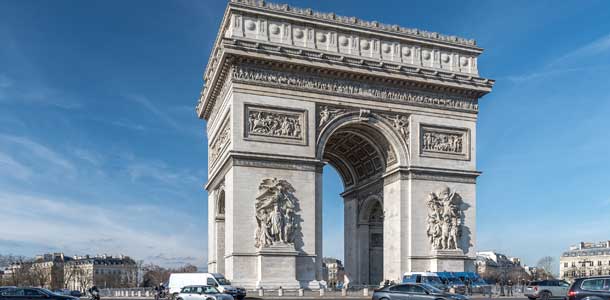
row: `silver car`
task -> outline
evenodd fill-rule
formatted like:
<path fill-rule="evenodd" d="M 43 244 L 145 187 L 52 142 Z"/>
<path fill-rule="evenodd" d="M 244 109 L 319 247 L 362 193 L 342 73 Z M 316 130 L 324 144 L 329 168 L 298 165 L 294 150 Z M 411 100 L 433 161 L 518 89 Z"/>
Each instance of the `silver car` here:
<path fill-rule="evenodd" d="M 428 284 L 416 283 L 404 283 L 406 284 L 401 284 L 389 286 L 383 288 L 375 291 L 371 300 L 468 300 L 468 297 L 463 295 L 445 292 L 435 287 Z"/>
<path fill-rule="evenodd" d="M 224 294 L 220 292 L 217 288 L 213 286 L 203 285 L 192 285 L 183 287 L 180 292 L 175 298 L 177 300 L 234 300 L 232 296 L 228 294 Z"/>
<path fill-rule="evenodd" d="M 570 286 L 568 282 L 561 280 L 543 280 L 539 281 L 534 281 L 529 284 L 523 294 L 531 300 L 538 299 L 544 300 L 548 300 L 552 298 L 566 298 L 567 293 Z"/>

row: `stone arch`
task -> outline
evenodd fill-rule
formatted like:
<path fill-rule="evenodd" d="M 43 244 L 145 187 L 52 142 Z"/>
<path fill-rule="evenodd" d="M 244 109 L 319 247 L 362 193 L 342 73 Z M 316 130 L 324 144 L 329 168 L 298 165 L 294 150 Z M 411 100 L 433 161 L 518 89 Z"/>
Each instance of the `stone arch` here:
<path fill-rule="evenodd" d="M 370 216 L 377 212 L 373 211 L 380 206 L 382 210 L 381 212 L 383 215 L 383 198 L 379 195 L 370 195 L 363 200 L 359 210 L 358 216 L 358 220 L 361 224 L 365 223 L 367 224 L 371 222 Z"/>
<path fill-rule="evenodd" d="M 367 112 L 364 117 L 362 111 L 354 111 L 341 114 L 335 117 L 322 127 L 316 141 L 316 158 L 323 161 L 327 144 L 329 140 L 336 132 L 346 128 L 360 128 L 354 131 L 361 131 L 361 133 L 369 133 L 369 138 L 382 140 L 374 141 L 384 143 L 385 149 L 379 149 L 386 151 L 383 154 L 386 159 L 393 155 L 395 156 L 397 166 L 409 166 L 409 154 L 408 141 L 400 135 L 390 122 L 389 120 L 376 113 Z"/>
<path fill-rule="evenodd" d="M 215 191 L 215 200 L 214 223 L 214 232 L 216 244 L 215 254 L 216 266 L 215 271 L 221 273 L 225 273 L 225 251 L 226 247 L 225 240 L 225 208 L 226 210 L 225 191 L 224 184 L 220 184 L 218 188 Z"/>
<path fill-rule="evenodd" d="M 215 213 L 216 217 L 224 217 L 225 213 L 225 193 L 224 186 L 220 186 L 216 192 L 216 211 Z"/>

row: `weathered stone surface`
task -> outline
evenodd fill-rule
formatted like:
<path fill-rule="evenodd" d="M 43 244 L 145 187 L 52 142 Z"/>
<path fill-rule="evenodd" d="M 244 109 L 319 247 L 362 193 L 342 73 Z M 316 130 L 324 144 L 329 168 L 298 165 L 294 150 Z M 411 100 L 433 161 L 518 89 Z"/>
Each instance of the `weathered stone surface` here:
<path fill-rule="evenodd" d="M 223 273 L 236 284 L 251 288 L 315 287 L 322 278 L 322 166 L 330 163 L 341 176 L 344 186 L 345 267 L 353 283 L 375 284 L 384 279 L 397 280 L 406 271 L 460 271 L 473 269 L 476 220 L 476 131 L 479 98 L 491 91 L 494 81 L 479 77 L 476 60 L 482 50 L 469 40 L 278 5 L 244 0 L 233 0 L 229 4 L 204 76 L 206 83 L 197 107 L 199 117 L 207 120 L 210 153 L 208 169 L 209 270 Z"/>

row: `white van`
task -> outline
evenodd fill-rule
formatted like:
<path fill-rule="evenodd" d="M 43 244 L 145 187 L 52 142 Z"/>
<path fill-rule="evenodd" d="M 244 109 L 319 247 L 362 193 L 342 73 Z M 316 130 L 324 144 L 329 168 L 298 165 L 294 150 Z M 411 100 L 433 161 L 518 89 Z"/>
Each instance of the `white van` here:
<path fill-rule="evenodd" d="M 170 274 L 168 286 L 170 295 L 174 298 L 181 290 L 184 286 L 199 285 L 207 285 L 216 287 L 221 293 L 229 294 L 238 300 L 242 300 L 246 295 L 246 290 L 242 288 L 237 288 L 232 286 L 229 280 L 227 280 L 221 273 L 173 273 Z"/>
<path fill-rule="evenodd" d="M 405 272 L 402 279 L 402 283 L 423 283 L 431 285 L 441 290 L 446 291 L 447 287 L 436 273 L 432 272 Z"/>

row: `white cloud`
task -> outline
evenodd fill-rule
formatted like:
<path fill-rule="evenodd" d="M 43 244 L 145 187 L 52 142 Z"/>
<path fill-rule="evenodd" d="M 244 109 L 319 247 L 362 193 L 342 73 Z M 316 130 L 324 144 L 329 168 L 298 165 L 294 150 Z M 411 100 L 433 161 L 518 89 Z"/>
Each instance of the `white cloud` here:
<path fill-rule="evenodd" d="M 548 64 L 548 66 L 551 67 L 570 60 L 585 57 L 596 55 L 610 50 L 610 33 L 597 39 L 565 54 Z"/>
<path fill-rule="evenodd" d="M 569 67 L 561 66 L 576 60 L 597 55 L 605 52 L 610 51 L 610 33 L 593 41 L 566 53 L 551 61 L 544 67 L 536 71 L 517 75 L 507 76 L 505 78 L 516 83 L 520 83 L 540 79 L 544 79 L 548 77 L 560 75 L 567 73 L 592 71 L 609 69 L 610 66 L 606 65 L 592 65 L 577 67 Z"/>
<path fill-rule="evenodd" d="M 10 176 L 21 180 L 25 180 L 29 178 L 32 173 L 31 169 L 24 165 L 20 163 L 7 154 L 0 152 L 0 169 L 2 172 L 3 176 Z"/>
<path fill-rule="evenodd" d="M 183 184 L 186 182 L 197 182 L 203 179 L 193 175 L 192 173 L 186 170 L 182 171 L 173 170 L 165 164 L 161 162 L 154 162 L 148 161 L 146 162 L 138 162 L 132 163 L 127 166 L 127 172 L 132 181 L 136 181 L 146 179 L 151 179 L 159 181 L 168 185 Z"/>
<path fill-rule="evenodd" d="M 98 166 L 99 166 L 103 163 L 103 159 L 101 155 L 100 154 L 86 149 L 80 148 L 75 148 L 73 151 L 74 155 L 82 160 L 86 161 L 93 165 Z"/>
<path fill-rule="evenodd" d="M 144 214 L 138 205 L 115 207 L 104 206 L 102 203 L 88 204 L 66 199 L 57 199 L 34 195 L 0 192 L 0 213 L 3 217 L 0 235 L 4 241 L 10 241 L 16 243 L 45 245 L 50 249 L 60 249 L 69 254 L 126 254 L 138 259 L 145 258 L 149 261 L 166 265 L 178 264 L 187 262 L 202 266 L 205 260 L 205 239 L 192 237 L 204 237 L 203 232 L 199 232 L 192 226 L 186 225 L 196 222 L 191 217 L 166 207 L 162 210 L 155 208 L 143 206 Z M 174 260 L 158 256 L 164 253 L 171 253 L 172 257 L 183 258 Z M 172 222 L 163 222 L 168 216 L 172 216 Z M 141 224 L 152 224 L 145 227 Z"/>
<path fill-rule="evenodd" d="M 26 137 L 4 134 L 0 134 L 0 143 L 4 142 L 4 146 L 17 146 L 20 150 L 20 154 L 25 155 L 21 151 L 25 151 L 28 157 L 34 156 L 40 158 L 49 163 L 61 168 L 66 171 L 75 172 L 76 168 L 73 164 L 62 155 L 49 148 Z"/>

